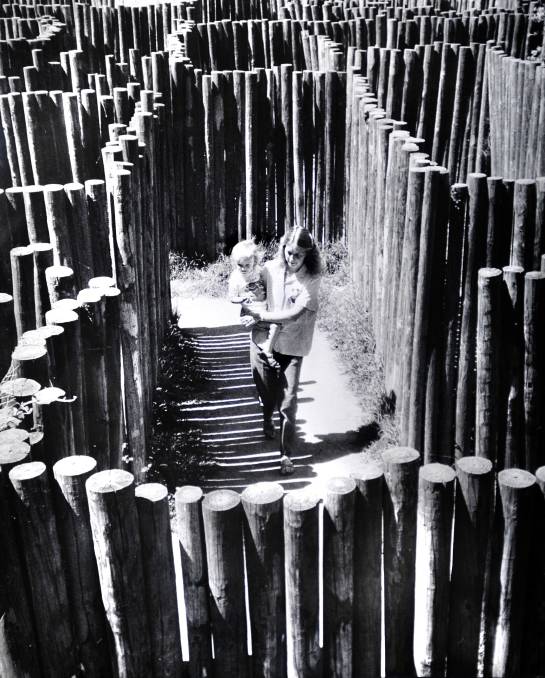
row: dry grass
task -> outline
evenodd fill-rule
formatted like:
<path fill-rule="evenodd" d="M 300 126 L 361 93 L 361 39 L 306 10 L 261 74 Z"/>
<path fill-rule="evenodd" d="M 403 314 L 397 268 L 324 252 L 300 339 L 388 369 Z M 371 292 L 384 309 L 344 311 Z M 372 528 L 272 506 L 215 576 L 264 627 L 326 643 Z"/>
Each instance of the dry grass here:
<path fill-rule="evenodd" d="M 375 355 L 375 342 L 368 316 L 364 310 L 349 276 L 347 248 L 342 242 L 336 242 L 323 249 L 324 273 L 321 290 L 321 298 L 318 325 L 327 335 L 333 347 L 338 353 L 349 377 L 351 387 L 366 415 L 360 431 L 360 439 L 363 449 L 372 456 L 378 458 L 380 451 L 398 443 L 398 432 L 391 401 L 385 393 L 382 367 Z"/>

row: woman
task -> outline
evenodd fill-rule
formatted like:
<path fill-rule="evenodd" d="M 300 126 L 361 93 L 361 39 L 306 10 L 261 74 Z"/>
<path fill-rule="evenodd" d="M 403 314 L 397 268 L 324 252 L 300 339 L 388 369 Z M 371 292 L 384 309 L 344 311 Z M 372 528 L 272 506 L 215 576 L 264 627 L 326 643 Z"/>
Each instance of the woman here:
<path fill-rule="evenodd" d="M 303 357 L 310 352 L 317 310 L 321 268 L 319 251 L 310 232 L 306 229 L 296 227 L 282 238 L 277 258 L 264 264 L 263 274 L 267 291 L 267 311 L 249 304 L 244 306 L 248 315 L 242 317 L 241 322 L 247 327 L 252 327 L 250 355 L 253 376 L 263 407 L 263 429 L 265 437 L 274 438 L 273 414 L 276 406 L 279 410 L 281 421 L 281 461 L 280 472 L 285 475 L 293 473 L 294 468 L 291 457 L 295 450 L 296 428 L 297 394 Z M 259 346 L 267 337 L 268 323 L 280 324 L 280 330 L 276 338 L 273 355 L 279 367 L 274 369 Z"/>

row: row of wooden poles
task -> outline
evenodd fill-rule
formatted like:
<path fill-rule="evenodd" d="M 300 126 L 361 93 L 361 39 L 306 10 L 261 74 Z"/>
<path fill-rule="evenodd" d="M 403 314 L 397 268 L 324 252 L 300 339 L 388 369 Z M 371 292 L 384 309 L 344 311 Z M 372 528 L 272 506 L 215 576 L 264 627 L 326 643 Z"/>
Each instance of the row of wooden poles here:
<path fill-rule="evenodd" d="M 513 56 L 518 56 L 527 34 L 525 28 L 516 33 L 517 49 L 507 47 L 516 39 L 507 31 L 508 25 L 499 19 L 515 15 L 501 14 L 481 14 L 474 16 L 451 18 L 423 15 L 407 20 L 388 19 L 385 14 L 380 14 L 374 19 L 365 19 L 358 16 L 339 21 L 324 20 L 289 19 L 274 21 L 235 21 L 225 20 L 214 22 L 190 24 L 182 31 L 186 54 L 193 64 L 205 70 L 244 69 L 259 67 L 267 68 L 284 63 L 292 63 L 297 70 L 315 68 L 311 59 L 313 47 L 320 36 L 327 36 L 336 43 L 344 55 L 350 46 L 363 50 L 374 47 L 396 50 L 413 49 L 420 45 L 430 45 L 437 42 L 452 43 L 465 46 L 475 43 L 485 43 L 490 40 L 502 45 Z"/>
<path fill-rule="evenodd" d="M 131 94 L 139 99 L 129 106 L 128 88 L 114 88 L 114 96 L 101 96 L 111 103 L 110 116 L 100 119 L 95 90 L 83 90 L 83 95 L 72 92 L 14 92 L 2 96 L 4 139 L 10 140 L 9 167 L 23 185 L 7 189 L 0 194 L 2 221 L 1 285 L 6 343 L 2 347 L 2 374 L 9 369 L 9 353 L 15 346 L 9 328 L 15 325 L 20 345 L 12 357 L 17 392 L 19 378 L 31 377 L 35 368 L 38 384 L 45 387 L 51 383 L 65 391 L 54 402 L 75 396 L 75 405 L 55 407 L 75 412 L 67 439 L 73 440 L 72 452 L 97 454 L 100 469 L 120 464 L 122 452 L 119 430 L 123 417 L 128 437 L 125 457 L 132 459 L 137 478 L 144 474 L 151 437 L 151 411 L 159 354 L 170 311 L 168 257 L 174 201 L 170 199 L 170 172 L 168 164 L 172 154 L 166 108 L 160 101 L 161 77 L 170 77 L 162 53 L 142 58 L 153 90 L 142 90 L 139 82 L 132 82 Z M 79 336 L 78 315 L 83 327 L 83 353 L 79 339 L 58 339 L 70 356 L 59 368 L 66 378 L 58 377 L 50 366 L 59 362 L 42 347 L 28 347 L 24 334 L 44 323 L 44 314 L 56 299 L 48 299 L 46 282 L 48 273 L 60 285 L 75 280 L 61 296 L 75 296 L 74 291 L 81 290 L 74 308 L 49 311 L 54 315 L 69 312 L 69 318 L 60 317 L 47 324 L 71 324 L 71 333 Z M 114 293 L 83 291 L 94 277 L 114 275 L 123 303 L 108 298 Z M 120 389 L 119 342 L 122 346 L 124 413 L 119 406 Z M 106 445 L 112 426 L 117 431 L 115 441 Z M 44 135 L 42 129 L 50 124 L 56 134 Z M 94 80 L 107 87 L 107 77 L 98 75 Z M 53 179 L 63 182 L 75 178 L 73 183 L 47 183 Z M 10 378 L 4 395 L 10 395 Z M 84 179 L 103 175 L 105 179 Z"/>
<path fill-rule="evenodd" d="M 186 94 L 175 102 L 173 113 L 174 135 L 180 145 L 176 155 L 183 165 L 181 190 L 185 228 L 180 232 L 176 244 L 190 254 L 196 252 L 212 258 L 241 238 L 255 236 L 266 240 L 278 236 L 294 224 L 311 225 L 319 239 L 326 241 L 341 234 L 343 206 L 344 98 L 345 88 L 343 74 L 336 72 L 294 72 L 291 65 L 250 71 L 216 72 L 206 75 L 183 61 L 175 63 L 177 87 Z"/>
<path fill-rule="evenodd" d="M 3 550 L 1 588 L 13 628 L 0 657 L 2 676 L 70 677 L 79 665 L 88 676 L 135 678 L 220 675 L 229 678 L 297 676 L 343 678 L 354 675 L 372 678 L 381 675 L 381 649 L 385 658 L 385 676 L 475 676 L 502 678 L 515 675 L 540 675 L 544 668 L 544 548 L 531 527 L 545 516 L 545 471 L 503 470 L 495 477 L 491 461 L 478 457 L 461 457 L 453 467 L 435 463 L 422 465 L 419 454 L 412 448 L 393 448 L 382 454 L 382 465 L 370 464 L 352 478 L 332 478 L 325 484 L 323 501 L 309 490 L 287 493 L 277 483 L 257 483 L 239 493 L 219 489 L 204 496 L 199 487 L 180 487 L 176 494 L 176 534 L 180 552 L 190 662 L 182 663 L 177 590 L 166 487 L 156 484 L 135 485 L 133 475 L 123 470 L 96 471 L 96 460 L 88 456 L 71 456 L 50 464 L 31 460 L 28 443 L 0 444 L 0 531 Z M 320 646 L 320 602 L 323 606 L 323 642 Z"/>
<path fill-rule="evenodd" d="M 81 3 L 72 3 L 64 5 L 49 5 L 41 7 L 27 7 L 28 13 L 33 18 L 23 19 L 16 16 L 3 21 L 39 21 L 40 32 L 36 31 L 31 35 L 5 35 L 0 38 L 0 73 L 4 75 L 19 75 L 22 66 L 32 66 L 31 49 L 42 47 L 48 51 L 47 58 L 53 61 L 53 54 L 76 49 L 83 53 L 87 71 L 105 73 L 105 55 L 111 54 L 117 63 L 129 63 L 130 49 L 137 49 L 143 56 L 166 49 L 168 34 L 175 30 L 180 9 L 176 4 L 162 2 L 128 6 L 93 5 Z M 53 24 L 54 28 L 47 26 L 47 20 Z M 34 22 L 31 27 L 37 28 Z"/>
<path fill-rule="evenodd" d="M 545 368 L 539 347 L 545 339 L 545 273 L 540 272 L 545 245 L 545 178 L 510 180 L 470 172 L 465 183 L 449 182 L 449 170 L 430 161 L 417 138 L 410 137 L 402 124 L 386 117 L 363 76 L 355 71 L 349 77 L 352 95 L 349 130 L 347 228 L 353 275 L 374 325 L 378 352 L 384 363 L 387 388 L 395 392 L 401 425 L 401 441 L 422 451 L 426 460 L 452 461 L 455 456 L 475 453 L 492 459 L 500 466 L 521 466 L 533 471 L 545 460 L 542 414 L 544 403 Z"/>

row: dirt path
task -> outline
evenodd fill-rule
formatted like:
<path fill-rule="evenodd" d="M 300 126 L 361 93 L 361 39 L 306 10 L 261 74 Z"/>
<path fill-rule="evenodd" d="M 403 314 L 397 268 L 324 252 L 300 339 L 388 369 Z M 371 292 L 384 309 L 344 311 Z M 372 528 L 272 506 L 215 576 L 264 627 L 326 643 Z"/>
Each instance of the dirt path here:
<path fill-rule="evenodd" d="M 335 476 L 347 476 L 365 462 L 356 431 L 367 419 L 350 390 L 339 361 L 322 332 L 316 331 L 312 352 L 303 362 L 297 422 L 300 441 L 298 454 L 293 457 L 296 472 L 288 478 L 280 476 L 278 439 L 271 441 L 263 438 L 261 410 L 250 373 L 248 334 L 238 323 L 238 308 L 227 301 L 215 298 L 200 297 L 189 299 L 176 298 L 179 325 L 194 339 L 200 364 L 209 381 L 210 401 L 196 405 L 188 404 L 185 410 L 189 419 L 203 430 L 203 439 L 215 461 L 215 466 L 203 489 L 230 488 L 240 491 L 250 483 L 266 480 L 280 482 L 287 490 L 312 485 L 319 491 L 326 480 Z"/>

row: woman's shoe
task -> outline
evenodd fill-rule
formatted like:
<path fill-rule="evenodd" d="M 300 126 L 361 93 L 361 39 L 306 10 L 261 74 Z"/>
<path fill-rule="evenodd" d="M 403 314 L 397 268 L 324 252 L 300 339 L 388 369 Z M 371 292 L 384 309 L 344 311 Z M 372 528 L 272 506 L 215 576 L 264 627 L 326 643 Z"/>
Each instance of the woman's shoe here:
<path fill-rule="evenodd" d="M 280 475 L 289 475 L 293 474 L 294 470 L 294 465 L 290 458 L 286 455 L 282 455 L 280 461 Z"/>
<path fill-rule="evenodd" d="M 263 426 L 263 433 L 266 439 L 274 439 L 275 435 L 275 428 L 272 419 L 264 419 Z"/>

